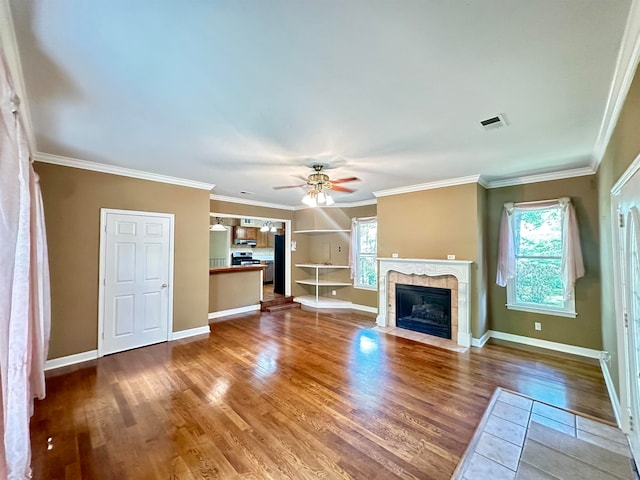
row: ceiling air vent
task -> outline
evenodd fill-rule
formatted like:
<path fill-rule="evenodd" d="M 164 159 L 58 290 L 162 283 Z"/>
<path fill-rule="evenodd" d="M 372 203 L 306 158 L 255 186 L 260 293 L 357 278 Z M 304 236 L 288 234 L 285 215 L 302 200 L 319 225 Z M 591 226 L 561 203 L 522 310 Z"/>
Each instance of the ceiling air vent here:
<path fill-rule="evenodd" d="M 480 120 L 481 127 L 485 130 L 493 130 L 510 125 L 506 118 L 505 114 L 499 114 L 495 116 L 481 121 Z"/>

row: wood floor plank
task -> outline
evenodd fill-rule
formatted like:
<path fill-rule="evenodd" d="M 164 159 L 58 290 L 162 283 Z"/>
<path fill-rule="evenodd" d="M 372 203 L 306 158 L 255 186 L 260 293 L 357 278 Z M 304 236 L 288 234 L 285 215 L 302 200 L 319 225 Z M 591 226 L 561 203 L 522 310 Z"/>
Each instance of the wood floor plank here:
<path fill-rule="evenodd" d="M 371 315 L 341 311 L 324 312 L 290 310 L 276 313 L 250 313 L 211 325 L 211 334 L 129 351 L 47 373 L 47 398 L 37 402 L 31 425 L 34 478 L 231 479 L 359 479 L 448 479 L 458 463 L 496 387 L 517 391 L 544 402 L 612 422 L 613 414 L 598 365 L 501 344 L 457 353 L 371 330 L 375 325 Z"/>

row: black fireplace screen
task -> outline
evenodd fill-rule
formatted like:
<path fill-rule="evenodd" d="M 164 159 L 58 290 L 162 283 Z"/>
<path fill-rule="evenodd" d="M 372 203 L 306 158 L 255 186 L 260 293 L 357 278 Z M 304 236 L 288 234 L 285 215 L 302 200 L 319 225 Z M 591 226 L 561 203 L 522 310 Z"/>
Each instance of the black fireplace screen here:
<path fill-rule="evenodd" d="M 444 338 L 451 339 L 451 289 L 400 284 L 396 284 L 396 326 L 402 328 L 424 333 Z"/>

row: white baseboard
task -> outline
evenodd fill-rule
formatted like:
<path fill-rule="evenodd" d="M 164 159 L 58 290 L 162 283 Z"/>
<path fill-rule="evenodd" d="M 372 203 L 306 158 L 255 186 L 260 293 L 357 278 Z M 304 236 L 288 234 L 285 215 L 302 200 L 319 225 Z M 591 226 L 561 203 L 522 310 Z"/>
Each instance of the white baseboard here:
<path fill-rule="evenodd" d="M 471 345 L 475 347 L 479 347 L 482 348 L 487 342 L 491 337 L 491 330 L 489 330 L 483 334 L 479 339 L 473 338 L 472 337 Z"/>
<path fill-rule="evenodd" d="M 255 304 L 257 305 L 253 305 L 231 309 L 214 312 L 209 313 L 208 316 L 209 320 L 227 316 L 232 315 L 251 312 L 260 310 L 260 304 Z"/>
<path fill-rule="evenodd" d="M 491 331 L 491 338 L 494 338 L 537 347 L 553 350 L 576 355 L 590 358 L 599 359 L 602 351 L 592 349 L 554 342 L 535 338 L 522 336 L 498 331 Z"/>
<path fill-rule="evenodd" d="M 618 396 L 607 364 L 602 355 L 601 355 L 599 359 L 602 372 L 605 382 L 610 399 L 613 411 L 619 428 L 622 428 L 621 417 L 621 406 L 620 401 Z"/>
<path fill-rule="evenodd" d="M 364 305 L 356 304 L 351 304 L 351 309 L 375 314 L 379 313 L 377 307 L 372 307 Z"/>
<path fill-rule="evenodd" d="M 98 350 L 92 350 L 84 352 L 67 356 L 50 359 L 45 362 L 44 370 L 46 371 L 87 361 L 94 360 L 98 358 Z"/>
<path fill-rule="evenodd" d="M 171 333 L 170 341 L 182 339 L 197 335 L 208 334 L 210 331 L 208 324 L 207 326 L 198 327 Z"/>

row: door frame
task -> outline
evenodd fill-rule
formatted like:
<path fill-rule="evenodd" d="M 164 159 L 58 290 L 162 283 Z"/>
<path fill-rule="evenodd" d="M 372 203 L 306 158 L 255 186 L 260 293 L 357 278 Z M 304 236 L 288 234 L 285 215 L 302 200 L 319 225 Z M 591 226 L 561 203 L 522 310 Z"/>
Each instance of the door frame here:
<path fill-rule="evenodd" d="M 174 290 L 173 286 L 174 276 L 174 231 L 175 215 L 171 213 L 151 212 L 143 211 L 102 208 L 100 210 L 100 233 L 99 256 L 99 286 L 98 309 L 98 343 L 97 356 L 100 357 L 104 356 L 104 348 L 103 344 L 104 336 L 104 313 L 105 303 L 104 292 L 106 279 L 105 278 L 105 273 L 107 237 L 106 233 L 107 221 L 107 216 L 111 214 L 130 215 L 167 218 L 169 221 L 169 254 L 168 308 L 168 316 L 166 336 L 165 342 L 169 340 L 173 331 L 174 312 L 173 311 Z"/>
<path fill-rule="evenodd" d="M 610 194 L 611 219 L 614 275 L 615 317 L 618 355 L 619 387 L 619 414 L 617 420 L 624 433 L 630 435 L 631 395 L 631 387 L 629 377 L 631 373 L 631 368 L 629 354 L 629 331 L 624 319 L 625 301 L 623 294 L 623 260 L 620 242 L 620 225 L 619 213 L 620 201 L 619 197 L 626 184 L 636 173 L 640 174 L 640 154 L 621 176 L 611 189 Z M 634 452 L 632 447 L 632 453 L 637 459 L 640 452 Z M 640 419 L 635 419 L 636 424 Z"/>
<path fill-rule="evenodd" d="M 210 212 L 210 218 L 220 217 L 221 218 L 249 218 L 264 221 L 273 221 L 282 222 L 285 226 L 285 295 L 290 296 L 291 294 L 292 281 L 291 264 L 291 259 L 292 221 L 287 219 L 279 218 L 258 216 L 250 214 L 246 215 Z"/>

